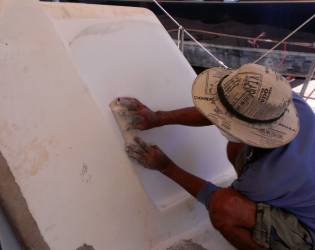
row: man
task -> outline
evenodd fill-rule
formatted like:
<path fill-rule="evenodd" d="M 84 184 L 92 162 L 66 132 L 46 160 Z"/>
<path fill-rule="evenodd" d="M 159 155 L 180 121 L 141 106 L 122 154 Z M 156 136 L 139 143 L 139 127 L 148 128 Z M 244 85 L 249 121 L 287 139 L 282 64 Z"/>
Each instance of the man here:
<path fill-rule="evenodd" d="M 314 249 L 315 230 L 315 116 L 309 106 L 297 94 L 292 94 L 290 86 L 283 77 L 270 69 L 256 64 L 247 64 L 235 71 L 218 68 L 207 69 L 197 77 L 193 85 L 192 92 L 195 107 L 165 112 L 154 112 L 134 98 L 120 98 L 120 103 L 127 108 L 132 116 L 130 127 L 143 130 L 170 124 L 179 124 L 193 126 L 204 126 L 214 124 L 229 141 L 227 148 L 228 157 L 238 175 L 231 187 L 222 188 L 190 174 L 181 169 L 156 146 L 150 146 L 137 137 L 135 144 L 128 145 L 126 149 L 129 156 L 137 161 L 145 167 L 159 171 L 180 185 L 205 205 L 209 211 L 210 218 L 215 228 L 220 231 L 225 238 L 238 249 Z"/>

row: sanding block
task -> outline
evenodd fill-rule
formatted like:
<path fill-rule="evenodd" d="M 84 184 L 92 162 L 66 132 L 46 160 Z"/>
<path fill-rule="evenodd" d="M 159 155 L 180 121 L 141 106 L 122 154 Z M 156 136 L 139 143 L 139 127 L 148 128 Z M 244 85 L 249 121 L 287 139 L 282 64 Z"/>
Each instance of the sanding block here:
<path fill-rule="evenodd" d="M 130 122 L 132 118 L 129 110 L 121 104 L 121 98 L 117 98 L 111 102 L 110 105 L 111 110 L 120 129 L 120 130 L 125 142 L 125 145 L 136 144 L 137 144 L 134 139 L 137 135 L 137 131 L 134 129 L 130 128 Z"/>

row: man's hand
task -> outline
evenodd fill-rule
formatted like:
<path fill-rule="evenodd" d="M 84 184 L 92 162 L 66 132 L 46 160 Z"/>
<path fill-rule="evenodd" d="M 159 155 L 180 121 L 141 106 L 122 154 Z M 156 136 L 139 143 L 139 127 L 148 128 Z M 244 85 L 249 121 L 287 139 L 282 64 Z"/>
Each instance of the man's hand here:
<path fill-rule="evenodd" d="M 156 170 L 163 172 L 168 168 L 173 165 L 173 162 L 169 159 L 167 155 L 162 152 L 156 145 L 149 145 L 139 138 L 137 137 L 135 140 L 136 144 L 127 145 L 126 150 L 127 153 L 129 157 L 134 159 L 146 168 Z"/>
<path fill-rule="evenodd" d="M 135 129 L 144 130 L 152 128 L 158 126 L 159 122 L 159 118 L 157 114 L 150 109 L 139 101 L 137 99 L 128 97 L 119 97 L 121 98 L 117 98 L 117 102 L 121 105 L 121 107 L 125 108 L 127 112 L 125 114 L 126 117 L 129 122 L 129 128 L 131 129 Z"/>

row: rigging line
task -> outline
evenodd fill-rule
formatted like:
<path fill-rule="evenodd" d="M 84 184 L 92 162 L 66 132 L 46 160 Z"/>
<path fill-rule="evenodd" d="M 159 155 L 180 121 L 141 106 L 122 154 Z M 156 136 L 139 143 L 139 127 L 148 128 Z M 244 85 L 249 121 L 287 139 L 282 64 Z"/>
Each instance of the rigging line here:
<path fill-rule="evenodd" d="M 277 47 L 285 41 L 290 37 L 293 35 L 299 30 L 312 20 L 315 16 L 315 14 L 314 14 L 304 22 L 293 31 L 284 38 L 278 43 L 270 49 L 256 60 L 252 63 L 256 63 L 258 62 L 267 55 L 271 52 Z"/>
<path fill-rule="evenodd" d="M 212 53 L 203 45 L 193 36 L 181 25 L 161 6 L 157 1 L 158 0 L 152 0 L 171 20 L 180 28 L 181 26 L 182 28 L 184 33 L 189 37 L 198 45 L 210 56 L 219 64 L 225 68 L 226 69 L 228 69 L 228 67 Z"/>
<path fill-rule="evenodd" d="M 310 100 L 315 100 L 315 98 L 313 97 L 301 96 L 306 99 L 305 100 L 305 101 Z M 315 89 L 314 88 L 314 90 L 315 90 Z"/>
<path fill-rule="evenodd" d="M 224 37 L 234 38 L 238 39 L 247 40 L 251 40 L 255 39 L 254 37 L 242 36 L 238 35 L 234 35 L 223 33 L 208 31 L 197 29 L 191 29 L 187 28 L 187 31 L 192 32 L 201 33 L 219 36 Z M 300 42 L 286 42 L 287 45 L 292 45 L 306 48 L 315 49 L 315 43 L 310 43 L 304 42 L 306 43 Z M 277 43 L 280 41 L 270 39 L 266 39 L 258 38 L 256 41 L 268 43 Z M 179 30 L 177 29 L 171 29 L 167 30 L 169 33 L 176 32 Z"/>
<path fill-rule="evenodd" d="M 315 87 L 308 96 L 303 96 L 307 102 L 308 99 L 313 99 L 315 98 L 311 98 L 311 97 L 315 91 Z"/>
<path fill-rule="evenodd" d="M 310 76 L 306 78 L 306 81 L 310 80 L 308 81 L 310 82 L 311 81 L 313 76 L 315 72 L 315 66 L 310 74 Z M 305 97 L 305 100 L 311 99 L 310 98 L 313 94 L 315 91 L 315 87 L 310 93 L 309 95 Z M 306 89 L 306 87 L 304 92 L 305 94 Z"/>
<path fill-rule="evenodd" d="M 315 62 L 314 60 L 310 67 L 309 72 L 305 80 L 305 83 L 304 83 L 300 92 L 300 95 L 303 96 L 304 96 L 310 82 L 311 81 L 313 76 L 315 72 Z"/>

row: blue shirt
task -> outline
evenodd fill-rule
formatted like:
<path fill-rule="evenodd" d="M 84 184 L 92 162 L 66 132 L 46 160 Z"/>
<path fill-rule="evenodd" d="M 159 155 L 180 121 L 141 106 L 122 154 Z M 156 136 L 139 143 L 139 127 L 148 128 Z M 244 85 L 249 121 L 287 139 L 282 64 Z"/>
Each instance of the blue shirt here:
<path fill-rule="evenodd" d="M 314 242 L 315 242 L 315 117 L 314 113 L 305 101 L 297 95 L 293 93 L 293 101 L 296 107 L 300 121 L 300 131 L 294 140 L 286 146 L 274 149 L 254 162 L 248 163 L 246 170 L 232 185 L 235 189 L 255 202 L 262 202 L 285 210 L 295 215 L 301 222 L 307 226 Z"/>

